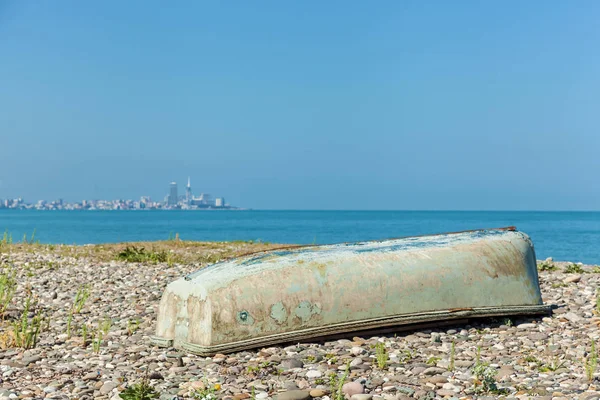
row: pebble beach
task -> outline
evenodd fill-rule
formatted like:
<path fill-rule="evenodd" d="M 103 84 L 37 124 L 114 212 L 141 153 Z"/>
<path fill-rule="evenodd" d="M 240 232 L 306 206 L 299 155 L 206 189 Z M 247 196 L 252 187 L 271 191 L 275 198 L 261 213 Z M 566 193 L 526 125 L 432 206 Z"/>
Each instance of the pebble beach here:
<path fill-rule="evenodd" d="M 544 303 L 554 305 L 552 315 L 539 317 L 484 319 L 433 329 L 406 331 L 375 337 L 354 337 L 321 343 L 301 343 L 288 346 L 277 346 L 212 357 L 201 357 L 175 349 L 158 348 L 150 344 L 149 338 L 154 332 L 157 307 L 165 286 L 172 281 L 222 258 L 277 247 L 269 244 L 233 243 L 172 243 L 140 244 L 159 256 L 141 261 L 129 261 L 121 257 L 126 245 L 95 246 L 0 245 L 0 274 L 14 277 L 16 288 L 2 316 L 0 338 L 0 399 L 119 399 L 124 390 L 142 381 L 147 382 L 161 399 L 219 399 L 340 400 L 467 399 L 600 399 L 600 387 L 596 344 L 600 335 L 596 293 L 600 278 L 600 267 L 549 260 L 537 262 Z M 16 334 L 20 323 L 32 324 L 36 317 L 41 323 L 34 345 L 20 346 Z"/>

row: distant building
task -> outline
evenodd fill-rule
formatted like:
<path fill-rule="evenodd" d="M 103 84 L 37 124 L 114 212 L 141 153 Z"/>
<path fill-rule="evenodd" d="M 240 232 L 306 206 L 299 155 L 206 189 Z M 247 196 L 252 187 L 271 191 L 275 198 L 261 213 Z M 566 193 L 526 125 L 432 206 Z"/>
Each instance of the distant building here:
<path fill-rule="evenodd" d="M 221 197 L 215 199 L 215 207 L 223 207 L 225 204 L 225 199 Z"/>
<path fill-rule="evenodd" d="M 175 182 L 171 182 L 170 185 L 170 193 L 168 197 L 168 205 L 173 206 L 177 205 L 178 201 L 178 196 L 177 183 Z"/>
<path fill-rule="evenodd" d="M 192 194 L 190 177 L 188 177 L 188 182 L 186 188 L 185 201 L 187 205 L 190 205 L 192 200 Z"/>

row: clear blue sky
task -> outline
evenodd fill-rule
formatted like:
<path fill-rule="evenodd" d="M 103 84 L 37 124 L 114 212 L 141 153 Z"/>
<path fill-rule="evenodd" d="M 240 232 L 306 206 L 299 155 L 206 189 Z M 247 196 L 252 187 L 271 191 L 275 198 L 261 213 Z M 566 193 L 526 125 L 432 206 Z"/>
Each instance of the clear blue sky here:
<path fill-rule="evenodd" d="M 301 1 L 222 2 L 218 1 L 0 1 L 0 198 L 21 196 L 30 201 L 43 199 L 139 198 L 142 194 L 162 199 L 173 179 L 182 187 L 190 174 L 195 194 L 203 191 L 223 196 L 234 205 L 270 209 L 600 209 L 600 23 L 600 1 L 391 1 L 387 2 Z"/>

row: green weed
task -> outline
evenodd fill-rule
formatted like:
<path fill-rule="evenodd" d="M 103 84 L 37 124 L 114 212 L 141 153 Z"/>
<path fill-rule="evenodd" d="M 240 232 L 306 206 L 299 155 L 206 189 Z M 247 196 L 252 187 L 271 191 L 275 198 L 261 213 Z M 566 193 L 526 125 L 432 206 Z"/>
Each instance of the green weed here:
<path fill-rule="evenodd" d="M 132 385 L 128 387 L 122 392 L 119 395 L 122 399 L 127 400 L 149 400 L 159 398 L 160 394 L 149 384 L 147 373 L 140 383 Z"/>
<path fill-rule="evenodd" d="M 67 338 L 70 339 L 71 337 L 71 331 L 73 315 L 72 311 L 70 311 L 67 320 Z"/>
<path fill-rule="evenodd" d="M 102 343 L 103 336 L 103 332 L 102 330 L 98 330 L 98 331 L 92 333 L 91 339 L 92 343 L 92 346 L 94 353 L 98 354 L 100 352 L 100 348 Z"/>
<path fill-rule="evenodd" d="M 220 388 L 220 384 L 211 385 L 206 382 L 203 389 L 195 389 L 192 391 L 191 396 L 193 399 L 204 400 L 217 400 L 217 393 Z"/>
<path fill-rule="evenodd" d="M 327 360 L 328 364 L 336 364 L 338 360 L 336 355 L 333 353 L 328 353 L 326 354 L 325 354 L 324 358 Z"/>
<path fill-rule="evenodd" d="M 1 240 L 0 244 L 7 245 L 9 245 L 13 243 L 12 234 L 7 231 L 9 230 L 5 230 L 2 241 Z"/>
<path fill-rule="evenodd" d="M 542 261 L 538 266 L 538 270 L 541 271 L 553 271 L 557 270 L 557 267 L 552 262 Z"/>
<path fill-rule="evenodd" d="M 88 328 L 87 324 L 84 323 L 82 326 L 81 331 L 82 329 L 82 347 L 86 348 L 88 340 Z"/>
<path fill-rule="evenodd" d="M 342 390 L 343 386 L 346 382 L 348 378 L 350 371 L 350 362 L 346 362 L 346 369 L 342 377 L 340 378 L 335 374 L 330 375 L 330 392 L 331 392 L 330 396 L 331 400 L 345 400 L 345 396 Z"/>
<path fill-rule="evenodd" d="M 80 313 L 90 295 L 89 285 L 88 287 L 87 285 L 80 288 L 77 293 L 72 307 L 72 311 L 75 313 Z"/>
<path fill-rule="evenodd" d="M 554 372 L 561 368 L 563 368 L 565 365 L 564 361 L 561 360 L 559 354 L 554 353 L 554 357 L 553 355 L 548 362 L 544 364 L 540 363 L 538 369 L 541 372 Z M 547 347 L 547 351 L 549 352 L 551 347 Z M 551 341 L 551 346 L 553 343 L 553 341 Z"/>
<path fill-rule="evenodd" d="M 433 366 L 437 365 L 437 363 L 442 359 L 438 357 L 431 356 L 426 362 L 427 365 L 431 365 Z"/>
<path fill-rule="evenodd" d="M 594 379 L 594 375 L 597 369 L 598 361 L 598 356 L 595 345 L 595 341 L 593 339 L 591 345 L 591 350 L 588 356 L 584 360 L 584 364 L 586 375 L 588 381 L 592 381 Z"/>
<path fill-rule="evenodd" d="M 128 320 L 127 331 L 128 335 L 131 336 L 139 329 L 140 322 L 139 318 L 134 319 L 136 320 Z"/>
<path fill-rule="evenodd" d="M 455 367 L 455 341 L 453 340 L 451 345 L 450 356 L 450 362 L 448 367 L 448 371 L 454 371 Z"/>
<path fill-rule="evenodd" d="M 386 366 L 389 359 L 389 355 L 384 343 L 383 342 L 379 342 L 375 347 L 376 353 L 376 359 L 377 365 L 380 369 L 384 369 Z"/>
<path fill-rule="evenodd" d="M 477 380 L 475 382 L 476 387 L 476 391 L 480 392 L 489 393 L 497 393 L 500 391 L 497 386 L 496 379 L 495 381 L 496 374 L 496 370 L 488 365 L 483 363 L 479 363 L 474 367 L 472 371 L 475 376 Z"/>
<path fill-rule="evenodd" d="M 105 319 L 100 325 L 100 332 L 105 336 L 108 334 L 112 325 L 112 320 L 109 318 L 105 318 Z"/>
<path fill-rule="evenodd" d="M 8 268 L 6 271 L 0 274 L 0 315 L 4 320 L 4 314 L 10 303 L 11 303 L 17 288 L 16 272 L 12 268 Z"/>
<path fill-rule="evenodd" d="M 32 305 L 32 298 L 28 297 L 26 300 L 26 304 L 20 319 L 16 321 L 12 324 L 14 339 L 16 346 L 21 348 L 28 349 L 34 348 L 37 343 L 38 337 L 42 330 L 43 322 L 41 311 L 38 311 L 30 322 L 29 315 Z"/>
<path fill-rule="evenodd" d="M 117 260 L 129 262 L 145 262 L 160 263 L 168 261 L 168 255 L 166 251 L 147 251 L 144 247 L 128 246 L 125 249 L 120 251 L 116 256 Z"/>
<path fill-rule="evenodd" d="M 584 273 L 584 271 L 582 267 L 580 265 L 576 264 L 569 264 L 564 270 L 565 273 L 575 273 L 579 274 Z"/>
<path fill-rule="evenodd" d="M 415 351 L 411 351 L 410 349 L 406 349 L 402 351 L 402 354 L 400 360 L 405 363 L 410 361 L 416 357 L 417 356 L 417 352 Z"/>

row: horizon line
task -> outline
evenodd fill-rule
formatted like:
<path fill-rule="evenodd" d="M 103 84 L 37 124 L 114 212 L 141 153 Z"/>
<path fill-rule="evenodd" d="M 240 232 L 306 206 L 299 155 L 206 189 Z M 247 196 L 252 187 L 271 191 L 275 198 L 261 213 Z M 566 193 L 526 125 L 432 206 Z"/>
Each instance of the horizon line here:
<path fill-rule="evenodd" d="M 125 212 L 130 211 L 178 211 L 182 212 L 195 211 L 257 211 L 280 212 L 546 212 L 550 213 L 569 212 L 591 213 L 600 212 L 600 209 L 595 210 L 591 209 L 576 210 L 570 209 L 483 209 L 322 209 L 318 208 L 312 209 L 279 209 L 261 208 L 237 207 L 237 209 L 226 209 L 222 210 L 216 209 L 201 209 L 197 210 L 193 209 L 189 210 L 181 209 L 166 209 L 118 210 L 109 209 L 85 210 L 49 210 L 27 209 L 0 208 L 0 211 L 4 210 L 9 211 L 37 211 L 41 212 L 58 211 L 109 211 Z"/>

